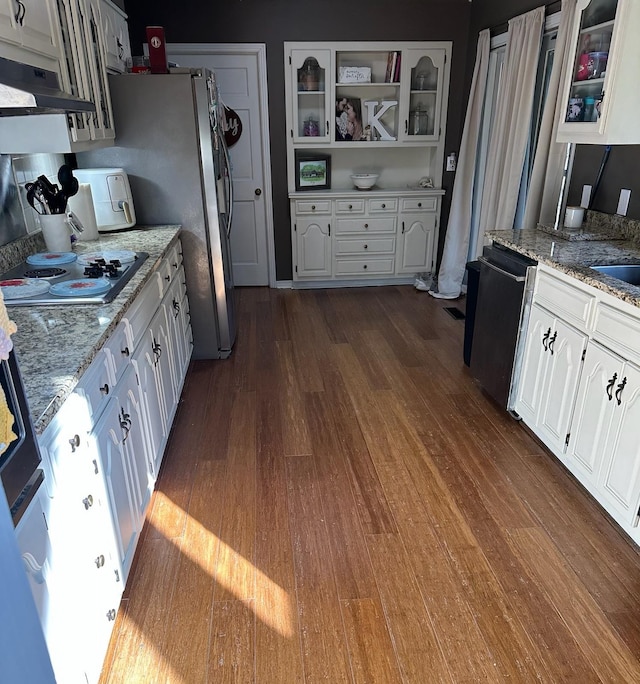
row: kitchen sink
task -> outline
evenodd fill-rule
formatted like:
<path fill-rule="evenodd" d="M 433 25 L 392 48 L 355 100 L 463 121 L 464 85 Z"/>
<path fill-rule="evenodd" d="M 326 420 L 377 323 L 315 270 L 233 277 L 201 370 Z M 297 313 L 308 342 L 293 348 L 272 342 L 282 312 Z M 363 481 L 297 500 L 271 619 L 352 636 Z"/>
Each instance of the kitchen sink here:
<path fill-rule="evenodd" d="M 633 285 L 640 285 L 640 264 L 618 264 L 616 265 L 604 265 L 592 266 L 591 268 L 605 275 L 613 277 Z"/>

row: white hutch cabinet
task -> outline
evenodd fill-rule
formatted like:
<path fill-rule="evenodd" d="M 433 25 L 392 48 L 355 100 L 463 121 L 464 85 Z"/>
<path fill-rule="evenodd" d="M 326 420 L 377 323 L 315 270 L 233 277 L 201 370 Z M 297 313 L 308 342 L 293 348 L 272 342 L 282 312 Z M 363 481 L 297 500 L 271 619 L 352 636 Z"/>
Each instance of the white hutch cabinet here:
<path fill-rule="evenodd" d="M 333 286 L 412 282 L 416 273 L 433 272 L 439 231 L 451 47 L 451 42 L 362 42 L 358 43 L 285 43 L 285 56 L 288 142 L 287 157 L 293 252 L 293 279 L 297 286 Z M 368 191 L 356 189 L 350 177 L 355 173 L 378 173 L 376 185 Z M 315 160 L 325 163 L 325 174 L 310 181 L 300 176 L 303 165 Z"/>
<path fill-rule="evenodd" d="M 573 65 L 567 76 L 561 96 L 565 104 L 559 121 L 557 140 L 561 142 L 604 144 L 640 144 L 640 129 L 637 124 L 637 114 L 640 108 L 640 90 L 637 85 L 640 56 L 640 43 L 636 31 L 640 23 L 640 4 L 635 0 L 578 0 L 571 36 L 573 51 L 569 64 Z"/>

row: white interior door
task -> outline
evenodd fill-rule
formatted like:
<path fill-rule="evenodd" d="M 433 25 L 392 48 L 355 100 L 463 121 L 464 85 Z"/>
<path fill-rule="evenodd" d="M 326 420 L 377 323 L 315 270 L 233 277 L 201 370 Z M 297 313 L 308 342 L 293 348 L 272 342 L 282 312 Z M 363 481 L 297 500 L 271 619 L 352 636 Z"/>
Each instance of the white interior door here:
<path fill-rule="evenodd" d="M 266 81 L 266 51 L 264 45 L 200 44 L 167 44 L 167 53 L 169 60 L 185 67 L 205 67 L 214 70 L 223 102 L 237 113 L 242 125 L 242 133 L 238 141 L 229 148 L 232 165 L 234 193 L 233 221 L 231 239 L 233 274 L 235 285 L 244 286 L 275 285 L 275 268 L 271 190 Z"/>

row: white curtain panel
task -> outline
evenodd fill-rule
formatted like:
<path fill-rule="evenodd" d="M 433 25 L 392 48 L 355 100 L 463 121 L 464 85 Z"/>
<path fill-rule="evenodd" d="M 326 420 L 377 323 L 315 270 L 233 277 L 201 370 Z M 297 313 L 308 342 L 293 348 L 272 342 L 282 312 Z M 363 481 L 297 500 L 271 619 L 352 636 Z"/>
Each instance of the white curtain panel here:
<path fill-rule="evenodd" d="M 576 0 L 562 0 L 560 20 L 554 53 L 554 58 L 534 161 L 522 227 L 527 228 L 535 228 L 538 222 L 553 226 L 561 191 L 564 167 L 568 144 L 555 142 L 558 123 L 564 115 L 565 102 L 561 100 L 561 90 L 567 71 L 573 67 L 569 62 L 570 56 L 570 32 L 576 6 Z"/>
<path fill-rule="evenodd" d="M 490 31 L 487 29 L 480 32 L 477 47 L 476 59 L 462 137 L 457 172 L 455 177 L 449 218 L 446 232 L 442 258 L 438 274 L 438 290 L 429 292 L 432 296 L 440 298 L 455 298 L 460 295 L 469 244 L 476 159 L 488 71 L 490 50 Z"/>
<path fill-rule="evenodd" d="M 489 146 L 486 176 L 483 192 L 479 226 L 479 243 L 487 230 L 507 230 L 513 227 L 521 181 L 524 161 L 529 135 L 537 68 L 545 19 L 545 10 L 543 6 L 509 21 L 505 60 L 498 100 L 498 106 L 493 134 Z"/>

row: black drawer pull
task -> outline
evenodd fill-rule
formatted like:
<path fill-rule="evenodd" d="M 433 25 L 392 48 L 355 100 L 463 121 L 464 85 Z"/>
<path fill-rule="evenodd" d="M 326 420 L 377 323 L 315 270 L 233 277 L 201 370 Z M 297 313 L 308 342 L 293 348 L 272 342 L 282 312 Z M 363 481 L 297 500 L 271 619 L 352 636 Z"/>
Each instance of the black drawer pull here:
<path fill-rule="evenodd" d="M 368 246 L 366 243 L 364 246 L 365 251 L 367 248 L 368 250 Z"/>
<path fill-rule="evenodd" d="M 620 405 L 621 403 L 621 395 L 626 385 L 627 381 L 627 377 L 625 376 L 622 381 L 617 387 L 617 389 L 615 393 L 616 401 L 617 399 L 617 404 Z"/>

